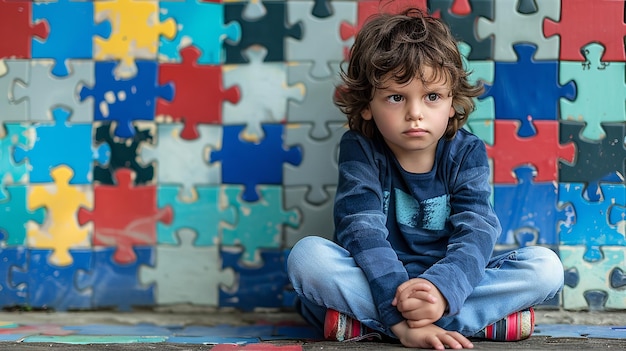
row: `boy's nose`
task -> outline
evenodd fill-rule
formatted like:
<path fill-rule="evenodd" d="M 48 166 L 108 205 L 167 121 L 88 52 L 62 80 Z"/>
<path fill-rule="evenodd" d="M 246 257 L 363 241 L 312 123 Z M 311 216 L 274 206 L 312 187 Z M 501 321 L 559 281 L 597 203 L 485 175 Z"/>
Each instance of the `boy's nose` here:
<path fill-rule="evenodd" d="M 407 121 L 412 120 L 419 120 L 423 119 L 422 109 L 421 104 L 417 103 L 412 103 L 406 116 Z"/>

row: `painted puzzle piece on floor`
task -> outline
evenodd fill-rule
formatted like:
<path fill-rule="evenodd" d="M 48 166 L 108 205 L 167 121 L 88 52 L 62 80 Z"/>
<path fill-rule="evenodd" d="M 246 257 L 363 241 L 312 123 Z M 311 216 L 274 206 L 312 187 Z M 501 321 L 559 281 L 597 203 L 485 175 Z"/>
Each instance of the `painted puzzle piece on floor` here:
<path fill-rule="evenodd" d="M 329 124 L 330 136 L 322 140 L 316 140 L 309 137 L 311 133 L 312 125 L 308 124 L 289 125 L 285 132 L 285 143 L 289 145 L 299 146 L 303 155 L 301 162 L 297 165 L 285 164 L 283 170 L 283 186 L 293 186 L 306 185 L 310 187 L 309 191 L 306 196 L 307 201 L 317 205 L 326 202 L 330 197 L 325 191 L 325 187 L 331 185 L 336 185 L 337 181 L 338 167 L 338 148 L 340 140 L 346 130 L 344 123 Z"/>
<path fill-rule="evenodd" d="M 517 9 L 518 0 L 496 0 L 494 4 L 494 13 L 493 20 L 482 18 L 478 19 L 475 30 L 479 39 L 494 38 L 494 52 L 493 57 L 495 61 L 517 61 L 517 55 L 511 44 L 525 42 L 534 43 L 538 47 L 534 55 L 534 60 L 559 60 L 559 39 L 554 37 L 548 38 L 544 37 L 542 30 L 542 23 L 547 18 L 555 20 L 559 18 L 561 10 L 561 0 L 544 0 L 537 3 L 537 11 L 529 14 L 522 13 Z"/>
<path fill-rule="evenodd" d="M 303 349 L 301 345 L 288 345 L 280 346 L 282 345 L 262 344 L 255 344 L 242 346 L 236 345 L 231 345 L 221 344 L 216 346 L 211 349 L 214 351 L 302 351 Z"/>
<path fill-rule="evenodd" d="M 220 229 L 224 226 L 236 226 L 236 212 L 234 206 L 226 206 L 220 202 L 221 186 L 197 186 L 194 190 L 195 197 L 191 198 L 182 196 L 181 186 L 171 185 L 160 185 L 157 189 L 157 204 L 159 208 L 170 206 L 173 210 L 173 221 L 169 224 L 157 223 L 157 244 L 174 244 L 178 243 L 177 234 L 183 229 L 192 230 L 196 235 L 193 244 L 197 246 L 214 246 L 219 245 L 219 239 Z"/>
<path fill-rule="evenodd" d="M 44 41 L 34 38 L 32 42 L 32 57 L 36 59 L 48 58 L 53 59 L 54 67 L 51 72 L 54 76 L 63 77 L 68 75 L 72 70 L 69 59 L 91 59 L 93 54 L 93 37 L 107 39 L 111 33 L 111 22 L 103 21 L 97 24 L 94 23 L 94 6 L 92 1 L 85 1 L 57 0 L 58 1 L 33 2 L 32 14 L 34 23 L 46 22 L 50 30 L 48 37 Z"/>
<path fill-rule="evenodd" d="M 243 184 L 245 189 L 242 197 L 244 201 L 252 202 L 259 201 L 259 195 L 256 189 L 258 185 L 283 184 L 283 165 L 286 163 L 298 166 L 302 161 L 302 146 L 283 146 L 283 140 L 285 129 L 284 125 L 270 124 L 263 124 L 264 138 L 257 142 L 250 142 L 243 140 L 241 136 L 245 126 L 227 126 L 223 128 L 223 135 L 221 149 L 211 151 L 209 161 L 211 163 L 221 162 L 221 182 L 225 184 Z"/>
<path fill-rule="evenodd" d="M 561 245 L 559 249 L 565 271 L 571 274 L 577 274 L 577 280 L 567 279 L 563 291 L 563 308 L 570 310 L 586 309 L 596 311 L 622 308 L 626 299 L 626 290 L 611 286 L 610 275 L 615 269 L 619 269 L 623 272 L 626 268 L 624 253 L 624 246 L 602 246 L 602 259 L 590 263 L 585 257 L 587 248 L 583 246 L 567 246 Z"/>
<path fill-rule="evenodd" d="M 603 45 L 592 43 L 583 48 L 585 55 L 586 62 L 560 62 L 560 76 L 561 82 L 572 80 L 576 81 L 577 91 L 577 97 L 574 101 L 561 100 L 561 119 L 584 121 L 586 125 L 581 134 L 582 139 L 598 140 L 607 136 L 604 132 L 601 123 L 626 122 L 626 62 L 611 62 L 601 61 L 604 50 Z M 597 101 L 603 101 L 599 105 Z"/>
<path fill-rule="evenodd" d="M 229 185 L 224 191 L 229 203 L 237 208 L 237 226 L 233 229 L 223 228 L 222 246 L 241 246 L 244 250 L 241 260 L 246 264 L 254 265 L 262 262 L 259 249 L 275 249 L 281 247 L 284 226 L 297 227 L 301 222 L 300 214 L 295 210 L 290 209 L 286 211 L 283 208 L 282 186 L 259 186 L 260 198 L 255 202 L 251 202 L 241 199 L 242 188 Z"/>
<path fill-rule="evenodd" d="M 125 312 L 131 311 L 133 307 L 153 306 L 155 304 L 154 293 L 155 287 L 141 284 L 139 280 L 139 271 L 141 266 L 155 266 L 155 256 L 153 247 L 133 247 L 136 258 L 133 262 L 120 264 L 114 261 L 116 247 L 105 248 L 101 247 L 93 250 L 92 260 L 94 269 L 89 272 L 78 272 L 76 278 L 76 285 L 81 290 L 92 290 L 91 300 L 92 308 L 113 308 Z M 159 334 L 132 334 L 136 335 L 161 335 Z"/>
<path fill-rule="evenodd" d="M 494 207 L 502 226 L 502 234 L 498 240 L 498 244 L 514 245 L 520 247 L 538 244 L 552 246 L 558 245 L 555 224 L 557 220 L 557 186 L 555 182 L 534 182 L 534 168 L 525 166 L 514 170 L 518 184 L 494 184 Z M 528 233 L 535 234 L 529 238 Z"/>
<path fill-rule="evenodd" d="M 262 62 L 268 51 L 265 47 L 256 46 L 246 49 L 245 53 L 251 63 L 229 66 L 223 70 L 224 86 L 231 86 L 238 85 L 242 97 L 237 104 L 227 104 L 223 106 L 222 120 L 224 125 L 245 124 L 245 139 L 259 140 L 263 138 L 262 124 L 268 122 L 283 122 L 286 117 L 288 102 L 292 100 L 301 102 L 305 94 L 301 85 L 287 86 L 287 64 L 283 62 Z"/>
<path fill-rule="evenodd" d="M 81 101 L 89 98 L 93 98 L 94 114 L 94 121 L 117 122 L 114 135 L 121 138 L 131 138 L 134 134 L 133 121 L 140 120 L 153 121 L 156 109 L 157 98 L 171 100 L 173 96 L 173 89 L 172 84 L 159 85 L 157 62 L 153 61 L 136 61 L 137 70 L 136 74 L 130 78 L 119 78 L 114 75 L 115 62 L 95 62 L 95 84 L 91 86 L 83 85 L 79 92 Z M 135 0 L 139 2 L 150 2 L 147 0 Z M 108 1 L 100 1 L 96 3 L 105 3 Z"/>
<path fill-rule="evenodd" d="M 93 268 L 91 250 L 70 250 L 73 259 L 71 265 L 63 266 L 57 266 L 49 263 L 52 250 L 36 249 L 28 249 L 28 261 L 25 272 L 14 267 L 12 269 L 13 284 L 26 284 L 27 290 L 27 304 L 34 308 L 45 308 L 57 311 L 65 311 L 75 309 L 86 309 L 91 308 L 91 291 L 80 291 L 75 284 L 75 277 L 78 271 L 88 271 Z"/>
<path fill-rule="evenodd" d="M 22 341 L 26 343 L 53 343 L 89 345 L 94 344 L 112 344 L 145 343 L 160 343 L 166 341 L 168 337 L 160 336 L 128 336 L 106 335 L 92 336 L 94 335 L 76 335 L 54 336 L 38 335 L 40 336 L 30 336 Z"/>
<path fill-rule="evenodd" d="M 94 324 L 68 325 L 63 327 L 63 329 L 74 332 L 74 335 L 83 335 L 100 336 L 104 335 L 113 336 L 137 336 L 141 335 L 148 336 L 168 336 L 172 334 L 172 331 L 166 327 L 156 325 L 149 323 L 140 323 L 129 325 L 125 324 L 123 325 L 113 324 Z"/>
<path fill-rule="evenodd" d="M 92 241 L 94 246 L 117 247 L 113 257 L 116 263 L 129 264 L 135 261 L 136 257 L 133 246 L 151 246 L 156 244 L 156 222 L 170 223 L 172 219 L 172 207 L 156 208 L 156 186 L 146 185 L 137 187 L 133 186 L 133 174 L 131 170 L 121 169 L 116 172 L 116 185 L 94 185 L 94 192 L 95 205 L 93 211 L 82 207 L 78 210 L 78 218 L 79 224 L 83 225 L 88 222 L 92 221 L 94 226 Z"/>
<path fill-rule="evenodd" d="M 533 336 L 540 336 L 556 338 L 595 338 L 618 339 L 622 339 L 624 336 L 623 330 L 618 327 L 605 325 L 583 325 L 561 324 L 537 324 L 533 333 Z"/>
<path fill-rule="evenodd" d="M 32 148 L 33 141 L 27 124 L 9 123 L 5 123 L 3 127 L 0 123 L 0 201 L 7 199 L 8 195 L 6 186 L 12 184 L 23 184 L 27 182 L 28 178 L 27 163 L 16 163 L 12 156 L 13 149 L 18 145 L 24 145 L 28 148 Z"/>
<path fill-rule="evenodd" d="M 31 185 L 28 200 L 29 209 L 34 210 L 45 208 L 47 214 L 46 221 L 40 226 L 29 226 L 28 234 L 28 246 L 33 248 L 52 249 L 54 253 L 50 254 L 50 263 L 59 266 L 66 266 L 72 264 L 72 257 L 69 250 L 75 248 L 84 247 L 90 247 L 89 235 L 90 227 L 80 227 L 76 219 L 76 211 L 80 207 L 92 208 L 93 203 L 91 186 L 73 186 L 68 184 L 73 175 L 73 170 L 66 166 L 58 166 L 51 171 L 51 175 L 54 180 L 54 185 Z"/>
<path fill-rule="evenodd" d="M 220 286 L 225 285 L 231 287 L 237 285 L 235 272 L 230 268 L 220 269 L 220 254 L 218 246 L 194 246 L 195 233 L 188 231 L 180 231 L 178 235 L 180 239 L 180 245 L 156 245 L 156 263 L 153 268 L 145 267 L 140 267 L 139 280 L 144 284 L 155 284 L 155 302 L 160 305 L 166 304 L 187 303 L 209 306 L 219 306 L 219 297 Z M 179 274 L 184 270 L 185 274 Z"/>
<path fill-rule="evenodd" d="M 602 0 L 591 3 L 585 0 L 568 0 L 561 3 L 560 21 L 555 21 L 550 18 L 544 19 L 543 30 L 546 39 L 558 34 L 560 38 L 560 59 L 564 61 L 585 61 L 584 57 L 581 51 L 583 47 L 592 42 L 600 42 L 607 48 L 604 57 L 604 61 L 617 61 L 622 62 L 626 61 L 626 54 L 624 48 L 624 38 L 626 34 L 626 25 L 624 21 L 625 5 L 623 1 Z"/>
<path fill-rule="evenodd" d="M 23 246 L 27 244 L 27 229 L 28 223 L 32 221 L 42 225 L 44 221 L 46 213 L 43 208 L 39 208 L 33 211 L 27 205 L 27 185 L 11 185 L 7 187 L 8 197 L 0 202 L 0 235 L 3 246 Z"/>
<path fill-rule="evenodd" d="M 18 163 L 27 158 L 30 165 L 29 182 L 37 183 L 54 182 L 50 175 L 51 169 L 60 165 L 69 165 L 75 173 L 69 184 L 91 184 L 93 179 L 92 169 L 94 160 L 101 164 L 107 164 L 110 151 L 108 145 L 93 146 L 92 133 L 92 124 L 84 124 L 68 123 L 71 112 L 65 108 L 59 107 L 52 111 L 55 124 L 37 124 L 30 128 L 35 137 L 31 148 L 25 145 L 18 145 L 14 150 L 14 159 Z"/>
<path fill-rule="evenodd" d="M 222 144 L 222 126 L 202 125 L 198 126 L 200 138 L 193 140 L 186 140 L 181 137 L 181 133 L 184 127 L 182 123 L 163 124 L 158 123 L 156 133 L 153 144 L 144 142 L 139 151 L 142 164 L 156 163 L 156 181 L 160 184 L 182 184 L 182 198 L 193 198 L 197 196 L 194 189 L 195 185 L 217 185 L 222 183 L 221 164 L 209 164 L 209 151 Z"/>
<path fill-rule="evenodd" d="M 520 166 L 530 164 L 537 170 L 535 182 L 548 182 L 557 180 L 558 160 L 564 160 L 570 163 L 574 162 L 575 158 L 576 147 L 573 142 L 567 142 L 559 143 L 559 121 L 534 121 L 534 128 L 537 132 L 531 137 L 519 137 L 518 132 L 520 123 L 516 121 L 502 120 L 495 120 L 495 141 L 493 146 L 486 145 L 488 155 L 494 161 L 494 176 L 493 180 L 495 184 L 515 184 L 516 180 L 511 171 Z"/>
<path fill-rule="evenodd" d="M 159 50 L 159 56 L 167 57 L 166 61 L 180 62 L 182 53 L 178 52 L 191 45 L 200 49 L 201 53 L 198 58 L 198 64 L 221 64 L 225 62 L 225 54 L 223 46 L 238 42 L 241 38 L 241 26 L 237 21 L 224 22 L 224 4 L 193 0 L 185 0 L 183 1 L 159 1 L 160 21 L 165 21 L 169 18 L 175 19 L 177 26 L 177 33 L 171 40 L 161 36 Z"/>
<path fill-rule="evenodd" d="M 485 84 L 485 92 L 478 98 L 494 97 L 495 113 L 498 119 L 509 119 L 518 120 L 522 123 L 519 130 L 519 137 L 526 137 L 534 135 L 531 121 L 542 120 L 558 120 L 560 116 L 558 108 L 560 99 L 574 100 L 576 96 L 576 84 L 571 80 L 564 85 L 560 84 L 558 65 L 560 61 L 537 61 L 533 57 L 537 47 L 531 44 L 515 44 L 514 49 L 518 55 L 518 62 L 495 62 L 495 72 L 493 85 Z"/>
<path fill-rule="evenodd" d="M 240 94 L 238 86 L 222 87 L 222 66 L 214 65 L 199 64 L 200 50 L 193 46 L 188 46 L 181 50 L 182 63 L 159 63 L 159 83 L 164 84 L 171 84 L 174 88 L 174 98 L 170 101 L 161 100 L 157 101 L 156 113 L 176 122 L 184 122 L 185 126 L 180 134 L 183 139 L 193 140 L 199 138 L 198 124 L 222 124 L 222 104 L 227 101 L 235 105 L 240 99 Z"/>
<path fill-rule="evenodd" d="M 590 262 L 600 261 L 603 257 L 601 247 L 608 245 L 613 246 L 617 245 L 626 246 L 626 233 L 619 233 L 617 223 L 610 223 L 611 213 L 614 208 L 626 205 L 626 186 L 622 184 L 611 184 L 603 183 L 599 185 L 602 191 L 602 200 L 593 202 L 585 199 L 582 194 L 584 185 L 580 183 L 559 183 L 558 206 L 562 208 L 569 204 L 573 207 L 574 219 L 572 223 L 560 223 L 559 230 L 560 245 L 584 245 L 586 249 L 584 259 Z"/>
<path fill-rule="evenodd" d="M 252 311 L 256 307 L 279 308 L 283 306 L 282 293 L 285 287 L 289 282 L 286 271 L 284 270 L 283 253 L 279 250 L 270 251 L 266 250 L 260 250 L 262 265 L 254 266 L 247 265 L 241 261 L 243 252 L 237 252 L 221 251 L 222 263 L 222 268 L 232 268 L 237 274 L 238 280 L 237 284 L 230 288 L 221 287 L 219 294 L 219 306 L 224 307 L 228 306 L 237 308 L 246 311 Z"/>
<path fill-rule="evenodd" d="M 32 18 L 32 11 L 33 1 L 0 0 L 0 33 L 12 33 L 5 36 L 0 41 L 0 58 L 11 58 L 22 59 L 31 58 L 32 54 L 32 42 L 34 38 L 45 40 L 48 36 L 50 29 L 46 22 L 33 23 Z"/>

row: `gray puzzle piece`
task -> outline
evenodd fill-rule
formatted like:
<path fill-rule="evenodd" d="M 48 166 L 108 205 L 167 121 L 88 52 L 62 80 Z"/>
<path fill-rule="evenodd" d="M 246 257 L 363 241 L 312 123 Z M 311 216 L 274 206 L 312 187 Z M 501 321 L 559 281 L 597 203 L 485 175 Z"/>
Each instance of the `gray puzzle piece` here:
<path fill-rule="evenodd" d="M 17 81 L 26 82 L 28 79 L 29 65 L 27 60 L 0 60 L 0 122 L 9 122 L 11 121 L 20 122 L 28 120 L 27 105 L 24 101 L 17 101 L 13 95 L 13 88 Z"/>
<path fill-rule="evenodd" d="M 301 239 L 307 236 L 320 236 L 328 239 L 332 239 L 334 234 L 334 224 L 333 217 L 334 199 L 336 192 L 336 186 L 326 186 L 324 189 L 329 197 L 326 202 L 318 205 L 306 201 L 305 196 L 309 189 L 305 186 L 299 186 L 295 187 L 285 187 L 284 194 L 286 208 L 296 208 L 300 211 L 302 219 L 299 228 L 286 227 L 286 247 L 291 248 Z"/>

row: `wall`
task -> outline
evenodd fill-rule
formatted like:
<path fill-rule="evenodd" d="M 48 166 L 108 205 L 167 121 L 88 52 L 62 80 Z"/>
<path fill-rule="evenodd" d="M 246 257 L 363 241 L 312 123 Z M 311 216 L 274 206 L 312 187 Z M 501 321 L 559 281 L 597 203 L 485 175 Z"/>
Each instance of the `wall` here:
<path fill-rule="evenodd" d="M 0 270 L 0 305 L 63 310 L 109 308 L 126 311 L 135 307 L 185 303 L 245 309 L 291 306 L 294 294 L 288 287 L 284 263 L 290 247 L 304 235 L 332 236 L 332 202 L 336 180 L 336 154 L 345 119 L 331 103 L 339 66 L 364 19 L 379 7 L 376 1 L 165 2 L 120 0 L 109 1 L 33 3 L 14 0 L 0 0 L 0 120 L 3 124 L 0 148 L 0 232 L 2 239 Z M 473 80 L 482 80 L 487 88 L 467 126 L 486 141 L 493 167 L 494 205 L 504 227 L 498 250 L 528 245 L 544 245 L 560 253 L 567 281 L 562 296 L 545 305 L 565 309 L 626 309 L 625 148 L 626 121 L 625 98 L 624 1 L 533 1 L 401 0 L 384 9 L 391 12 L 407 4 L 428 8 L 448 22 L 459 37 Z"/>

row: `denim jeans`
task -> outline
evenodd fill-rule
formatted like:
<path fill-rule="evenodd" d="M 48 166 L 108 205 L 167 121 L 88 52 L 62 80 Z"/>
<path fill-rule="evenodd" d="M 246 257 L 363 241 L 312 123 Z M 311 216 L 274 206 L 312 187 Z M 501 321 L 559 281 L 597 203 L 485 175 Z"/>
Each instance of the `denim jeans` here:
<path fill-rule="evenodd" d="M 483 279 L 466 300 L 458 315 L 443 317 L 435 324 L 447 330 L 457 331 L 466 336 L 472 336 L 487 326 L 514 312 L 542 303 L 554 297 L 562 289 L 564 277 L 562 263 L 553 251 L 544 247 L 530 246 L 521 248 L 493 257 L 489 262 Z M 356 264 L 348 251 L 333 242 L 321 237 L 310 236 L 302 239 L 293 247 L 288 258 L 288 274 L 299 299 L 296 307 L 305 319 L 314 326 L 323 330 L 326 309 L 333 309 L 352 317 L 372 329 L 393 337 L 390 327 L 381 323 L 365 274 Z"/>

